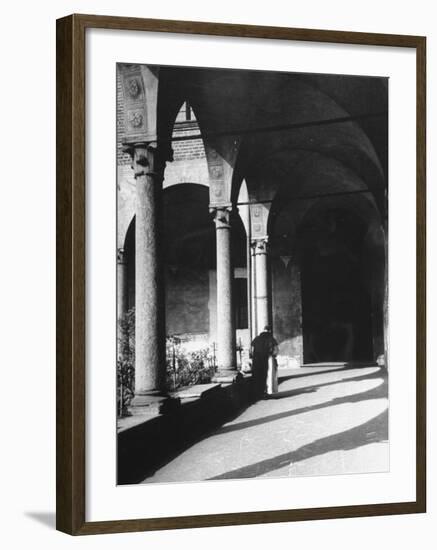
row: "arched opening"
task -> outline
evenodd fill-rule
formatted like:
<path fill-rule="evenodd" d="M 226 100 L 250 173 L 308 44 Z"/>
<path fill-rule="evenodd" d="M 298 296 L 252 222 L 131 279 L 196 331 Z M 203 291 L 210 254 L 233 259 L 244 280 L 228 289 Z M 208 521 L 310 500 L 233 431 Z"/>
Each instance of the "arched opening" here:
<path fill-rule="evenodd" d="M 127 312 L 135 306 L 135 215 L 129 224 L 124 243 L 124 258 L 126 266 L 126 287 L 127 285 L 126 293 L 127 299 L 126 306 Z"/>
<path fill-rule="evenodd" d="M 385 238 L 381 223 L 381 215 L 373 193 L 358 175 L 336 159 L 315 153 L 294 151 L 295 162 L 286 172 L 287 176 L 280 184 L 270 210 L 268 228 L 271 260 L 273 327 L 278 340 L 281 359 L 288 366 L 316 363 L 375 361 L 384 354 Z"/>
<path fill-rule="evenodd" d="M 166 334 L 195 339 L 208 340 L 210 325 L 209 305 L 211 272 L 215 270 L 215 229 L 208 210 L 209 199 L 208 188 L 198 184 L 179 184 L 165 189 L 163 193 L 163 259 L 165 267 L 166 311 Z"/>
<path fill-rule="evenodd" d="M 372 284 L 368 262 L 372 259 L 367 253 L 365 239 L 367 232 L 367 225 L 350 211 L 339 209 L 327 209 L 322 215 L 306 217 L 298 231 L 299 253 L 301 266 L 302 298 L 303 354 L 304 363 L 366 361 L 374 360 L 372 316 Z"/>
<path fill-rule="evenodd" d="M 201 343 L 215 342 L 216 326 L 216 242 L 214 222 L 209 211 L 209 188 L 203 185 L 190 183 L 167 186 L 163 191 L 162 218 L 163 222 L 162 237 L 162 259 L 164 266 L 166 315 L 166 334 Z M 246 234 L 244 226 L 239 215 L 234 213 L 232 223 L 232 264 L 234 268 L 234 293 L 235 323 L 237 331 L 247 329 L 248 320 L 247 307 Z M 126 235 L 124 250 L 127 267 L 127 308 L 132 308 L 135 304 L 135 218 L 133 218 Z"/>

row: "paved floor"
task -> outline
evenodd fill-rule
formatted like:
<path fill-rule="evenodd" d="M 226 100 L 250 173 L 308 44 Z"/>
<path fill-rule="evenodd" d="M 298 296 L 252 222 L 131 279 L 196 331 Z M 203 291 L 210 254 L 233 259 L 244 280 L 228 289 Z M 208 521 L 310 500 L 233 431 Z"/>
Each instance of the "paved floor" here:
<path fill-rule="evenodd" d="M 279 391 L 274 398 L 260 401 L 250 406 L 239 416 L 188 449 L 143 482 L 170 482 L 215 479 L 225 479 L 321 475 L 387 471 L 389 467 L 388 440 L 388 411 L 387 380 L 383 369 L 378 367 L 344 368 L 311 367 L 280 371 Z"/>

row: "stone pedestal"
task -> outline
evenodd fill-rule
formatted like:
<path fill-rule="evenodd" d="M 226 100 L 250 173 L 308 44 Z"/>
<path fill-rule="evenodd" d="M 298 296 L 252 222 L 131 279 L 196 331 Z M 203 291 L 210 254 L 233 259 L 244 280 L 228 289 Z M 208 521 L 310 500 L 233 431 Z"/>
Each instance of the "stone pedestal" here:
<path fill-rule="evenodd" d="M 168 398 L 163 395 L 152 395 L 148 394 L 146 395 L 137 395 L 136 394 L 129 407 L 129 411 L 131 415 L 136 416 L 147 416 L 151 415 L 154 416 L 162 413 L 163 408 Z"/>

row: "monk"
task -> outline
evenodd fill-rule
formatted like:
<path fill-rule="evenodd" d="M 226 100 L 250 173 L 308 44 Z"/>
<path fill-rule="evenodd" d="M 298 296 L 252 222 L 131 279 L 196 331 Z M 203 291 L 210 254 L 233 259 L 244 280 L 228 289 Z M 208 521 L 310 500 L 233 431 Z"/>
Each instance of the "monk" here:
<path fill-rule="evenodd" d="M 264 330 L 259 335 L 255 337 L 251 344 L 252 370 L 254 389 L 256 398 L 260 398 L 266 395 L 266 387 L 268 367 L 270 359 L 274 359 L 277 354 L 277 347 L 278 345 L 272 334 L 271 326 L 265 326 Z"/>

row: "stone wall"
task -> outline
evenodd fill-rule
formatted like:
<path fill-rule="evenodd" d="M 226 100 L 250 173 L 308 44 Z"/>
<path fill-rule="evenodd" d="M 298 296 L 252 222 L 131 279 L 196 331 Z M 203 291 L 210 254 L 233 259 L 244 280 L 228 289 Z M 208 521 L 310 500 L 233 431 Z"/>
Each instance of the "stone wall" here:
<path fill-rule="evenodd" d="M 302 313 L 302 295 L 301 290 L 300 267 L 297 261 L 285 256 L 284 258 L 272 258 L 271 264 L 272 284 L 273 333 L 279 345 L 278 363 L 280 367 L 298 367 L 303 364 Z"/>
<path fill-rule="evenodd" d="M 199 268 L 195 270 L 182 266 L 180 267 L 170 268 L 166 270 L 166 330 L 168 335 L 181 335 L 186 333 L 193 334 L 203 334 L 209 332 L 209 317 L 208 312 L 209 290 L 208 270 Z"/>

